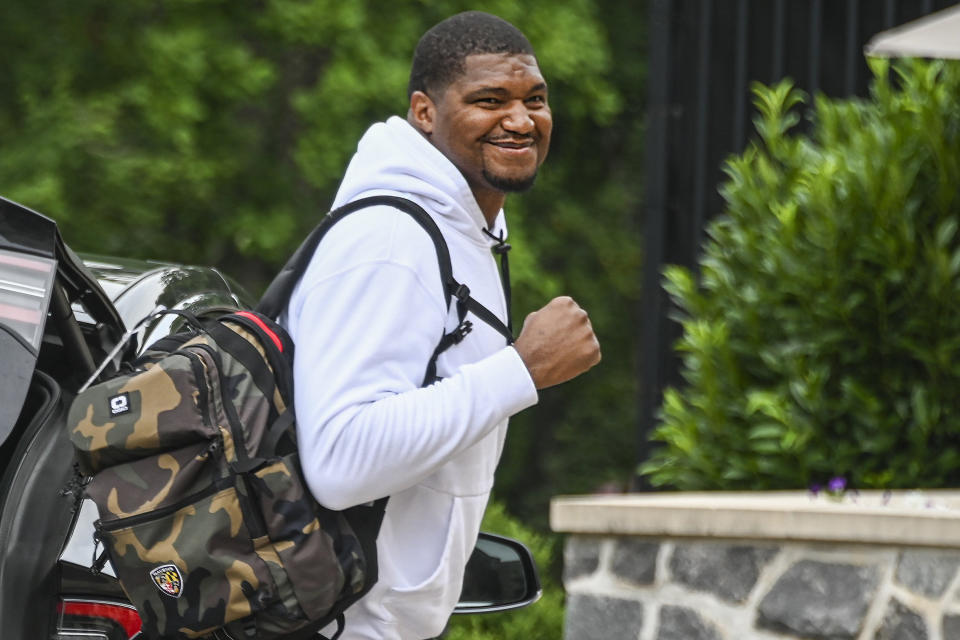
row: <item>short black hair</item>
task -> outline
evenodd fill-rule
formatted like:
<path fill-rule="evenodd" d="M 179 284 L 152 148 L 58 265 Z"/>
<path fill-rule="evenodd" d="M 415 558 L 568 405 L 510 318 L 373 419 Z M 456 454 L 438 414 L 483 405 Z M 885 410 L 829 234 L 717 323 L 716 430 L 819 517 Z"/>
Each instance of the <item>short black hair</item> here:
<path fill-rule="evenodd" d="M 476 54 L 527 54 L 535 56 L 532 45 L 522 32 L 510 23 L 496 16 L 478 11 L 467 11 L 447 18 L 428 30 L 420 39 L 414 53 L 408 88 L 408 98 L 416 91 L 431 92 L 441 92 L 465 70 L 465 57 Z"/>

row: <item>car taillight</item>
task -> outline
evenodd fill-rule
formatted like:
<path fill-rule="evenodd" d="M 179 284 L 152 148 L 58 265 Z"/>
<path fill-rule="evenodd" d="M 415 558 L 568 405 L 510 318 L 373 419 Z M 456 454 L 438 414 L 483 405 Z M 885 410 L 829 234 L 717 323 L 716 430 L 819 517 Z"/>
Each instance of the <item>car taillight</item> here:
<path fill-rule="evenodd" d="M 130 604 L 96 600 L 78 599 L 65 599 L 60 602 L 57 630 L 54 640 L 132 640 L 140 637 L 142 623 L 137 611 Z"/>
<path fill-rule="evenodd" d="M 50 259 L 0 250 L 0 323 L 5 325 L 34 349 L 38 350 L 41 342 L 56 269 L 56 262 Z"/>

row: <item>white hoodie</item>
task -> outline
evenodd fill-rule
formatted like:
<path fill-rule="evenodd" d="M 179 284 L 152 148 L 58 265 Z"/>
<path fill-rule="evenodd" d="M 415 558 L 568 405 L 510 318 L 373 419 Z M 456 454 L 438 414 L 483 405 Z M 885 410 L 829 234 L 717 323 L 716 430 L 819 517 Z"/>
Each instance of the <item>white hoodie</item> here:
<path fill-rule="evenodd" d="M 352 213 L 329 230 L 292 296 L 284 321 L 296 345 L 294 375 L 299 442 L 306 479 L 318 502 L 336 510 L 390 496 L 378 542 L 380 579 L 369 594 L 347 611 L 344 640 L 420 640 L 440 635 L 460 594 L 464 567 L 473 549 L 505 437 L 508 417 L 537 402 L 535 387 L 518 353 L 494 330 L 474 317 L 472 333 L 438 357 L 437 371 L 442 381 L 420 389 L 429 358 L 443 333 L 458 326 L 456 314 L 443 293 L 434 245 L 425 231 L 406 213 L 382 205 Z M 361 139 L 335 199 L 335 207 L 364 196 L 382 194 L 400 195 L 418 203 L 435 219 L 449 247 L 454 278 L 470 287 L 472 296 L 506 322 L 505 300 L 496 262 L 489 248 L 495 243 L 482 233 L 486 221 L 460 171 L 405 120 L 395 117 L 372 126 Z M 502 210 L 491 232 L 506 235 Z"/>

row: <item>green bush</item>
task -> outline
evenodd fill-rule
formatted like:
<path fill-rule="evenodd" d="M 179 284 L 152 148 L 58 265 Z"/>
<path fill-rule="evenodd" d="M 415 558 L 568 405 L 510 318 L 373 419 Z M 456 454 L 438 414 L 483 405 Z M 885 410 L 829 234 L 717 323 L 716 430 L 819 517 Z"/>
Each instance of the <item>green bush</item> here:
<path fill-rule="evenodd" d="M 562 637 L 564 610 L 564 594 L 554 577 L 554 559 L 558 556 L 557 541 L 553 538 L 536 533 L 509 515 L 501 503 L 492 501 L 485 512 L 482 528 L 486 531 L 510 537 L 523 542 L 531 550 L 538 568 L 543 589 L 543 595 L 539 601 L 524 608 L 500 613 L 459 616 L 453 616 L 448 632 L 443 636 L 444 640 L 555 640 Z"/>
<path fill-rule="evenodd" d="M 665 286 L 677 306 L 684 333 L 678 344 L 686 386 L 666 392 L 654 438 L 664 444 L 640 469 L 657 485 L 688 489 L 753 489 L 800 488 L 843 474 L 857 487 L 956 486 L 960 481 L 960 233 L 960 67 L 957 63 L 906 61 L 890 67 L 886 61 L 870 60 L 875 75 L 868 100 L 815 98 L 806 135 L 790 132 L 800 120 L 796 107 L 807 99 L 788 82 L 755 89 L 759 139 L 726 164 L 725 213 L 710 224 L 697 276 L 679 266 L 666 269 Z"/>

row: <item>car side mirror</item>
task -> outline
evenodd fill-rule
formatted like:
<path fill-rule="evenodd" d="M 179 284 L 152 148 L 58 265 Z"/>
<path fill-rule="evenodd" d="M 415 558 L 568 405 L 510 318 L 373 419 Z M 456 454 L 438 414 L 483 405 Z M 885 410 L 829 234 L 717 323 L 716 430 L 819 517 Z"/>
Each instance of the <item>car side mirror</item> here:
<path fill-rule="evenodd" d="M 537 601 L 542 593 L 541 586 L 534 559 L 525 545 L 511 538 L 480 532 L 477 543 L 466 567 L 462 592 L 454 614 L 470 614 L 502 611 L 522 607 Z"/>

